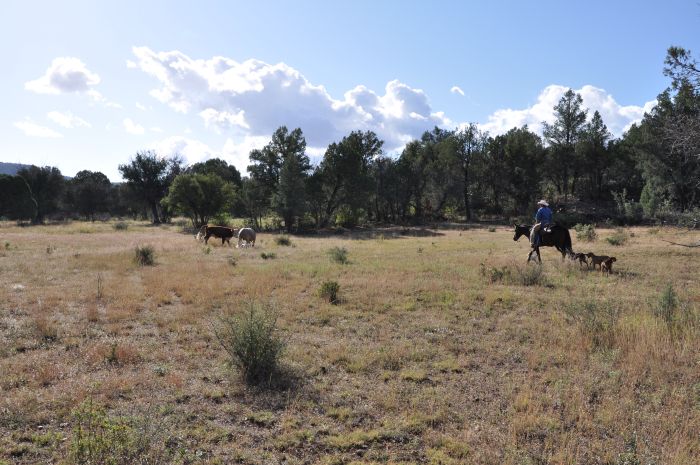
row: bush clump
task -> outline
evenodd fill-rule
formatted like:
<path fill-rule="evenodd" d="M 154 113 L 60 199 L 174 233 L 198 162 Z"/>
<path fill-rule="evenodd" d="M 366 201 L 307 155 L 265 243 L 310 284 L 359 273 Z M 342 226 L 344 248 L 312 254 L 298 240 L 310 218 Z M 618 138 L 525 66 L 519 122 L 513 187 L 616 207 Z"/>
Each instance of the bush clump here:
<path fill-rule="evenodd" d="M 262 251 L 260 255 L 262 259 L 266 260 L 270 259 L 274 259 L 276 258 L 276 254 L 273 252 L 267 253 Z"/>
<path fill-rule="evenodd" d="M 113 226 L 114 229 L 118 231 L 125 231 L 127 230 L 129 226 L 128 223 L 122 221 L 115 223 Z"/>
<path fill-rule="evenodd" d="M 672 336 L 680 335 L 685 330 L 694 327 L 698 321 L 697 315 L 692 311 L 691 307 L 680 299 L 672 284 L 670 282 L 662 292 L 656 304 L 653 308 L 654 315 L 664 321 Z"/>
<path fill-rule="evenodd" d="M 135 249 L 134 260 L 138 266 L 153 266 L 155 263 L 155 250 L 153 246 L 148 245 L 144 246 L 137 246 Z"/>
<path fill-rule="evenodd" d="M 488 267 L 482 263 L 480 266 L 480 272 L 481 276 L 485 277 L 491 283 L 493 283 L 505 281 L 509 281 L 511 277 L 511 271 L 508 266 L 496 267 Z"/>
<path fill-rule="evenodd" d="M 612 235 L 606 238 L 606 241 L 610 244 L 614 246 L 620 246 L 624 245 L 627 241 L 629 237 L 623 228 L 618 228 Z"/>
<path fill-rule="evenodd" d="M 341 264 L 345 264 L 349 263 L 348 252 L 346 248 L 342 247 L 334 247 L 330 249 L 329 248 L 328 253 L 332 261 Z"/>
<path fill-rule="evenodd" d="M 239 369 L 245 381 L 250 385 L 271 384 L 275 375 L 278 371 L 279 361 L 283 352 L 285 344 L 278 334 L 276 313 L 271 305 L 252 302 L 248 302 L 246 310 L 239 314 L 229 314 L 221 317 L 215 332 L 217 338 L 230 357 L 230 363 Z"/>
<path fill-rule="evenodd" d="M 339 295 L 340 285 L 335 281 L 324 281 L 319 290 L 319 296 L 330 303 L 335 304 L 339 303 Z"/>
<path fill-rule="evenodd" d="M 522 267 L 516 266 L 516 272 L 515 279 L 518 284 L 525 286 L 543 285 L 546 283 L 544 271 L 541 265 L 535 266 L 526 266 Z"/>
<path fill-rule="evenodd" d="M 72 440 L 69 451 L 69 463 L 78 464 L 121 464 L 144 463 L 156 465 L 170 463 L 174 448 L 166 446 L 166 442 L 163 437 L 163 430 L 162 425 L 155 425 L 149 417 L 138 418 L 116 417 L 108 416 L 104 409 L 97 407 L 90 401 L 86 401 L 73 411 L 73 429 Z"/>
<path fill-rule="evenodd" d="M 291 246 L 292 244 L 291 240 L 288 236 L 284 235 L 286 236 L 279 236 L 275 238 L 275 243 L 279 246 Z"/>
<path fill-rule="evenodd" d="M 608 350 L 614 348 L 620 315 L 619 308 L 607 302 L 601 304 L 591 301 L 574 302 L 564 309 L 568 317 L 579 325 L 581 331 L 591 342 L 592 347 L 595 349 Z"/>
<path fill-rule="evenodd" d="M 594 242 L 597 238 L 597 234 L 594 225 L 590 224 L 579 224 L 574 225 L 574 229 L 576 232 L 577 240 L 582 241 L 589 242 Z"/>

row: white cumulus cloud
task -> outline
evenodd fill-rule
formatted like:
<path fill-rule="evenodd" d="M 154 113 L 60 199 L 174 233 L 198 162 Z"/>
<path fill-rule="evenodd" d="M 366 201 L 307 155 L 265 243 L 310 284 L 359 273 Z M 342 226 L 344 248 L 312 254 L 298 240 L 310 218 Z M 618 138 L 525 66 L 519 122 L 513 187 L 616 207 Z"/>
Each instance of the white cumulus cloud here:
<path fill-rule="evenodd" d="M 199 140 L 182 136 L 172 136 L 151 144 L 151 148 L 161 157 L 167 158 L 176 155 L 183 157 L 187 164 L 192 164 L 212 158 L 221 158 L 236 167 L 241 173 L 246 174 L 249 163 L 249 154 L 251 150 L 261 148 L 269 142 L 269 136 L 244 136 L 239 139 L 227 138 L 222 148 L 214 149 L 207 144 Z"/>
<path fill-rule="evenodd" d="M 39 125 L 34 122 L 31 119 L 27 118 L 25 120 L 16 122 L 15 121 L 14 126 L 24 132 L 24 134 L 31 137 L 46 138 L 62 138 L 63 135 L 54 130 L 50 128 Z"/>
<path fill-rule="evenodd" d="M 198 140 L 179 136 L 173 136 L 156 142 L 152 145 L 152 149 L 161 157 L 165 158 L 177 155 L 183 157 L 188 164 L 194 163 L 218 156 L 219 152 L 214 151 L 206 144 Z"/>
<path fill-rule="evenodd" d="M 463 90 L 458 86 L 453 86 L 450 90 L 451 93 L 460 94 L 458 95 L 465 96 L 465 94 Z"/>
<path fill-rule="evenodd" d="M 548 85 L 539 95 L 536 102 L 529 107 L 522 109 L 500 109 L 490 115 L 487 122 L 480 125 L 481 129 L 486 130 L 493 135 L 505 133 L 514 127 L 520 127 L 527 124 L 532 131 L 542 134 L 542 122 L 552 123 L 555 119 L 554 107 L 569 88 L 561 85 Z M 604 122 L 613 135 L 620 136 L 634 123 L 640 121 L 645 113 L 651 110 L 656 103 L 655 100 L 647 102 L 642 106 L 632 105 L 622 106 L 606 90 L 590 85 L 586 85 L 579 89 L 574 91 L 580 94 L 583 100 L 583 107 L 588 110 L 589 119 L 595 111 L 599 111 Z"/>
<path fill-rule="evenodd" d="M 79 117 L 74 115 L 70 112 L 62 113 L 58 111 L 52 111 L 47 113 L 47 117 L 52 121 L 61 126 L 65 128 L 76 128 L 81 127 L 90 128 L 91 124 L 85 120 Z"/>
<path fill-rule="evenodd" d="M 25 89 L 42 94 L 56 94 L 76 92 L 85 92 L 100 82 L 100 77 L 95 73 L 88 70 L 86 66 L 80 59 L 73 57 L 59 57 L 54 59 L 44 75 L 34 80 L 25 83 Z"/>
<path fill-rule="evenodd" d="M 297 70 L 283 63 L 271 64 L 252 59 L 240 63 L 224 56 L 205 59 L 194 59 L 178 51 L 156 52 L 147 47 L 134 47 L 133 52 L 136 58 L 128 67 L 137 68 L 154 77 L 159 83 L 159 87 L 151 91 L 152 96 L 179 112 L 186 113 L 194 110 L 208 126 L 223 129 L 233 128 L 247 136 L 269 136 L 278 126 L 301 127 L 310 147 L 323 147 L 355 130 L 373 130 L 384 140 L 388 150 L 399 148 L 407 141 L 436 125 L 445 126 L 452 124 L 443 114 L 432 110 L 427 95 L 422 91 L 395 80 L 388 83 L 381 95 L 363 86 L 359 86 L 346 92 L 342 99 L 332 97 L 323 86 L 311 83 Z"/>
<path fill-rule="evenodd" d="M 123 123 L 124 129 L 130 134 L 136 135 L 140 135 L 144 134 L 145 130 L 143 126 L 139 125 L 129 118 L 124 118 Z"/>

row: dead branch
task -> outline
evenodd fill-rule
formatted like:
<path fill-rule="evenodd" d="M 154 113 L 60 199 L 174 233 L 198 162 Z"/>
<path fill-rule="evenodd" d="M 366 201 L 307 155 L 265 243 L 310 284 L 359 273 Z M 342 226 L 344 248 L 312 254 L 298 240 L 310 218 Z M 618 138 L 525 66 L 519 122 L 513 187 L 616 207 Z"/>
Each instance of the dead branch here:
<path fill-rule="evenodd" d="M 670 244 L 675 245 L 692 248 L 696 247 L 700 247 L 700 242 L 696 244 L 683 244 L 661 239 L 661 240 Z"/>

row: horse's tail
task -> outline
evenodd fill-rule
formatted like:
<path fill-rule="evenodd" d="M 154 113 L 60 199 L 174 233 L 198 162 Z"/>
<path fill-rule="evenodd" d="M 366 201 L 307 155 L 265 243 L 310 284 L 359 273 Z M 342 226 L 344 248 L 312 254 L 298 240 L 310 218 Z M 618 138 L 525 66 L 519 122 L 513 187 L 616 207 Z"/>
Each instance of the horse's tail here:
<path fill-rule="evenodd" d="M 570 234 L 568 228 L 564 228 L 565 235 L 564 242 L 564 248 L 567 253 L 569 256 L 573 256 L 574 252 L 572 246 L 572 242 Z"/>

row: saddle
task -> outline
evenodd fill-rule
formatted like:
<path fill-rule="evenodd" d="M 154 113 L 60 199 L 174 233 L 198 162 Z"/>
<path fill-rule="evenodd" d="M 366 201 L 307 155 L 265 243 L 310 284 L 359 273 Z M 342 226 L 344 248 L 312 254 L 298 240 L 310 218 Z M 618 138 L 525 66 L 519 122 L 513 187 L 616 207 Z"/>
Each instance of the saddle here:
<path fill-rule="evenodd" d="M 542 226 L 540 230 L 541 233 L 549 234 L 553 231 L 552 230 L 556 225 L 556 223 L 549 223 L 542 225 Z"/>

